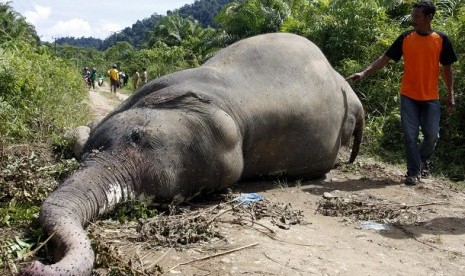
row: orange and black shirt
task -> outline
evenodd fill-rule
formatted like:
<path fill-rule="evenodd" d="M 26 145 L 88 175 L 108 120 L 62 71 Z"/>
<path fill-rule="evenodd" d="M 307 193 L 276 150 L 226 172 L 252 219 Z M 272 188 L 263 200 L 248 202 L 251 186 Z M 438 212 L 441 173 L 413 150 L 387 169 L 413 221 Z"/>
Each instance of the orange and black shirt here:
<path fill-rule="evenodd" d="M 398 62 L 403 56 L 404 62 L 404 71 L 401 84 L 401 94 L 415 100 L 424 101 L 439 99 L 438 85 L 440 72 L 439 64 L 445 66 L 450 65 L 455 62 L 457 58 L 451 43 L 447 35 L 438 31 L 434 31 L 427 35 L 422 35 L 413 30 L 411 30 L 401 34 L 394 42 L 384 55 Z"/>

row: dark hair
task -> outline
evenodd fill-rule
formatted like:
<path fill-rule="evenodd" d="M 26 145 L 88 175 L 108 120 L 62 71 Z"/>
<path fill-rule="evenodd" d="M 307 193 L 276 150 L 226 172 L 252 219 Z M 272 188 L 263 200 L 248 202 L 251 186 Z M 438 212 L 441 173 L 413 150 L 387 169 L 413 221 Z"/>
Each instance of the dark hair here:
<path fill-rule="evenodd" d="M 426 16 L 431 14 L 433 16 L 435 15 L 436 9 L 433 2 L 429 1 L 419 1 L 413 5 L 413 8 L 421 8 L 422 10 L 424 15 Z"/>

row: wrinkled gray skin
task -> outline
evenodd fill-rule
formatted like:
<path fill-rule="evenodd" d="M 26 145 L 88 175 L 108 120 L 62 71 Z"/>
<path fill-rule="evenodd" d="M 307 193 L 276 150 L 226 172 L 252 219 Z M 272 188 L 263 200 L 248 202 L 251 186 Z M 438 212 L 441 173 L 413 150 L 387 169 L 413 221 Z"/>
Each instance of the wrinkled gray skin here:
<path fill-rule="evenodd" d="M 354 160 L 358 152 L 364 121 L 364 113 L 362 105 L 348 84 L 330 65 L 320 50 L 307 39 L 295 35 L 279 33 L 263 35 L 243 40 L 224 49 L 199 68 L 181 71 L 153 80 L 124 102 L 93 129 L 85 146 L 82 167 L 47 198 L 42 207 L 40 219 L 48 234 L 53 234 L 57 263 L 50 265 L 34 262 L 27 268 L 26 275 L 57 275 L 61 274 L 90 275 L 93 266 L 94 256 L 89 240 L 83 227 L 100 215 L 113 209 L 116 204 L 133 199 L 142 194 L 150 196 L 157 202 L 186 200 L 202 192 L 207 192 L 229 187 L 240 179 L 248 179 L 266 175 L 284 174 L 289 177 L 314 178 L 324 176 L 334 165 L 341 145 L 347 145 L 353 135 L 354 141 L 350 161 Z"/>

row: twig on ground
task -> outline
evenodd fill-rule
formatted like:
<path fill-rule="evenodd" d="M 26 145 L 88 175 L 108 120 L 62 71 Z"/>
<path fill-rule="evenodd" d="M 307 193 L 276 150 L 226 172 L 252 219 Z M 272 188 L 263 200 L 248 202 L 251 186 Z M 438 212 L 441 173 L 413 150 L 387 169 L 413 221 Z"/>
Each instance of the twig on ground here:
<path fill-rule="evenodd" d="M 151 264 L 146 268 L 147 271 L 153 267 L 154 266 L 158 264 L 158 262 L 165 258 L 167 254 L 171 251 L 172 248 L 169 248 L 167 251 L 154 262 Z"/>
<path fill-rule="evenodd" d="M 248 219 L 252 225 L 248 226 L 251 228 L 255 229 L 253 226 L 253 224 L 255 224 L 262 227 L 270 232 L 271 233 L 266 233 L 267 236 L 272 235 L 276 235 L 276 232 L 267 226 L 258 222 L 253 220 L 254 219 Z M 224 221 L 222 222 L 226 222 L 238 224 L 242 226 L 245 226 L 237 219 L 235 220 L 228 221 Z M 247 219 L 242 217 L 241 219 L 245 221 Z"/>
<path fill-rule="evenodd" d="M 434 202 L 419 204 L 409 205 L 405 205 L 406 208 L 420 207 L 432 205 L 446 205 L 450 203 L 443 201 L 439 201 L 441 202 Z"/>
<path fill-rule="evenodd" d="M 238 251 L 249 248 L 255 246 L 256 246 L 260 243 L 256 242 L 258 243 L 255 243 L 237 248 L 222 252 L 212 255 L 196 259 L 178 264 L 172 267 L 172 268 L 168 270 L 171 271 L 180 266 L 185 265 L 199 261 L 211 259 L 216 257 L 225 255 Z"/>
<path fill-rule="evenodd" d="M 228 212 L 234 209 L 236 207 L 231 207 L 229 208 L 224 210 L 220 212 L 212 218 L 207 222 L 207 225 L 209 225 L 219 217 Z"/>
<path fill-rule="evenodd" d="M 270 257 L 265 253 L 263 253 L 264 256 L 270 260 L 282 266 L 287 267 L 294 270 L 304 273 L 308 272 L 295 267 L 292 267 L 286 264 L 283 264 Z"/>
<path fill-rule="evenodd" d="M 28 253 L 24 256 L 24 259 L 30 258 L 28 257 L 35 255 L 46 243 L 47 245 L 47 243 L 55 234 L 55 232 L 53 233 L 42 243 L 36 248 L 32 251 Z"/>
<path fill-rule="evenodd" d="M 226 213 L 232 210 L 233 210 L 241 205 L 243 203 L 239 203 L 235 205 L 220 212 L 212 218 L 209 220 L 207 224 L 209 225 L 210 224 L 216 219 Z M 227 202 L 230 203 L 234 201 L 229 201 L 231 202 Z"/>

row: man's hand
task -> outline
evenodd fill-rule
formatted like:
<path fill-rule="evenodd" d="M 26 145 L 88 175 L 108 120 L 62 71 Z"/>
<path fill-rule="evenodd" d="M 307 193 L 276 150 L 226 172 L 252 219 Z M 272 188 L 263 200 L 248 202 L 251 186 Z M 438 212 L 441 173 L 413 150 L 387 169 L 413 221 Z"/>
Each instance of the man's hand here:
<path fill-rule="evenodd" d="M 346 80 L 350 80 L 357 81 L 361 80 L 365 75 L 366 74 L 362 71 L 363 72 L 359 72 L 352 75 L 346 78 Z"/>
<path fill-rule="evenodd" d="M 382 68 L 390 61 L 389 57 L 383 54 L 369 66 L 364 70 L 360 72 L 354 74 L 346 78 L 346 80 L 349 80 L 358 81 L 365 77 L 367 75 L 377 71 Z"/>

